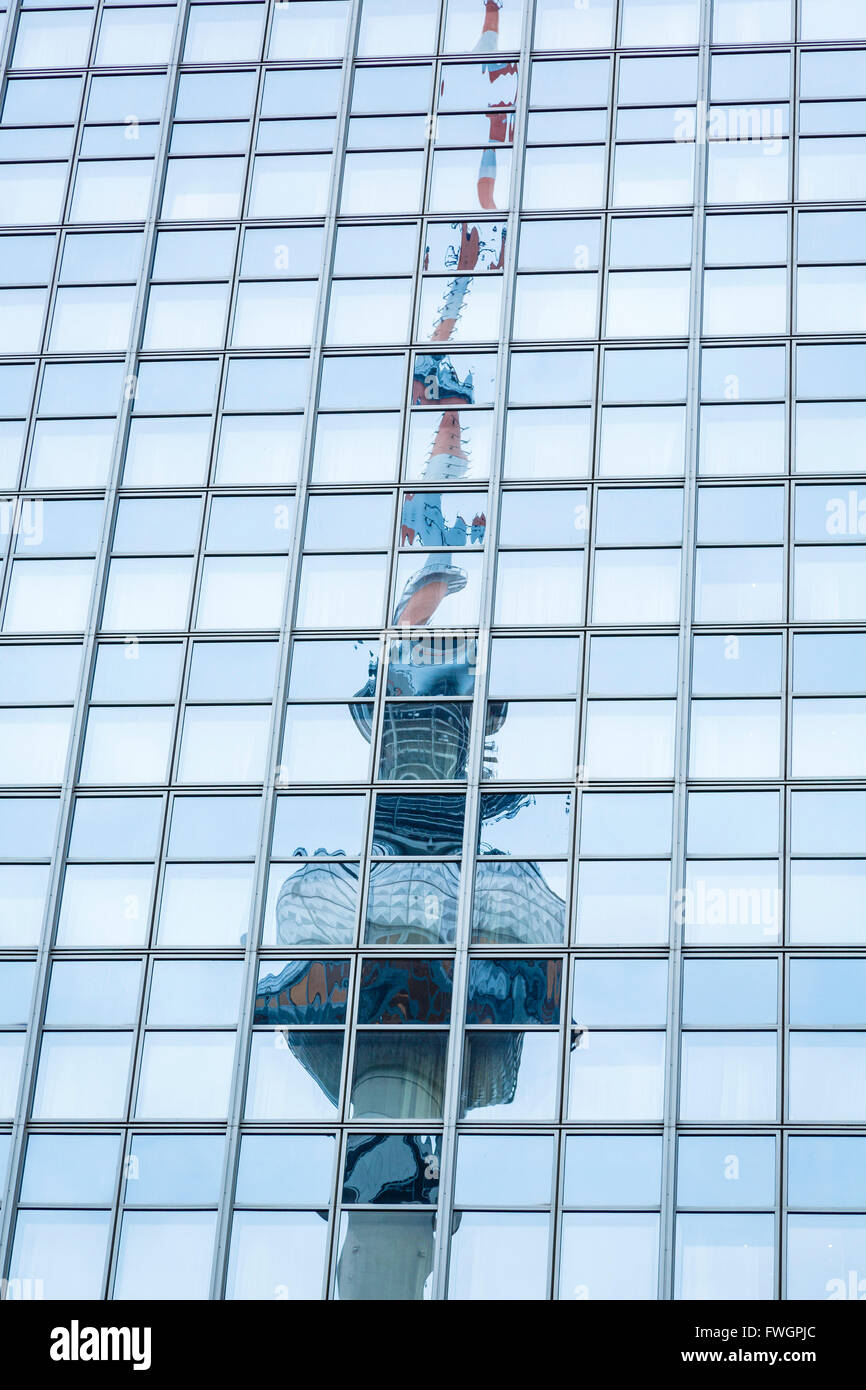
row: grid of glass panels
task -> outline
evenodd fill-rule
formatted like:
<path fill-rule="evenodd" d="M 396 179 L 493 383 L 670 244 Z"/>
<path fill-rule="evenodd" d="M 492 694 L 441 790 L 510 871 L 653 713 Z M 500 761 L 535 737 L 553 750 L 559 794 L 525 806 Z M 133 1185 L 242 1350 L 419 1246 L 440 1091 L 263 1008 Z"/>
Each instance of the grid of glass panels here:
<path fill-rule="evenodd" d="M 7 1297 L 446 1299 L 852 1298 L 866 1289 L 866 1006 L 866 469 L 866 21 L 853 0 L 239 0 L 22 4 L 5 21 L 0 109 L 0 1269 Z"/>

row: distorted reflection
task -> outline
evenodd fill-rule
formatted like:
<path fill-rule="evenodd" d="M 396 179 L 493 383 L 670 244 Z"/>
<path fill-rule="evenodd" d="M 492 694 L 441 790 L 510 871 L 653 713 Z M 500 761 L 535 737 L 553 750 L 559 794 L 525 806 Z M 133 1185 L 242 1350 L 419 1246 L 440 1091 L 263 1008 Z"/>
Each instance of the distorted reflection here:
<path fill-rule="evenodd" d="M 453 962 L 446 960 L 393 959 L 389 960 L 365 960 L 361 970 L 358 1024 L 416 1024 L 447 1023 L 450 1017 L 453 969 Z"/>
<path fill-rule="evenodd" d="M 562 985 L 562 960 L 515 959 L 511 960 L 482 959 L 470 962 L 467 1024 L 555 1024 L 559 1023 Z"/>
<path fill-rule="evenodd" d="M 471 460 L 474 432 L 484 453 L 493 391 L 495 360 L 489 353 L 450 354 L 450 343 L 484 338 L 497 304 L 506 238 L 504 221 L 465 219 L 430 227 L 423 266 L 429 284 L 420 330 L 431 346 L 413 358 L 409 477 L 415 486 L 402 495 L 399 528 L 400 561 L 389 623 L 397 632 L 379 653 L 371 652 L 367 679 L 348 706 L 356 728 L 367 743 L 374 741 L 374 697 L 381 663 L 385 698 L 378 778 L 387 781 L 436 783 L 466 780 L 477 653 L 475 633 L 443 630 L 477 625 L 481 551 L 486 539 L 486 496 L 447 490 L 447 484 L 486 473 L 485 460 Z M 363 962 L 350 1106 L 353 1118 L 420 1120 L 442 1117 L 447 1033 L 422 1027 L 450 1022 L 453 963 L 395 958 Z M 463 795 L 418 792 L 376 795 L 363 935 L 366 944 L 440 946 L 455 942 L 465 811 Z M 429 1297 L 434 1237 L 433 1214 L 357 1211 L 344 1212 L 336 1277 L 336 1297 L 353 1299 Z M 311 852 L 284 845 L 282 852 L 307 859 L 285 877 L 275 899 L 276 945 L 298 947 L 352 942 L 354 935 L 359 868 L 333 843 Z M 531 863 L 544 840 L 516 859 L 482 859 L 476 893 L 486 924 L 476 938 L 517 944 L 560 942 L 564 933 L 565 901 L 557 866 Z M 268 967 L 257 993 L 257 1021 L 290 1024 L 288 1050 L 331 1098 L 340 1092 L 331 1064 L 317 1077 L 315 1044 L 306 1024 L 344 1022 L 345 961 L 296 961 Z M 351 1135 L 347 1151 L 343 1200 L 351 1205 L 436 1203 L 440 1141 L 423 1135 Z M 477 157 L 477 208 L 494 213 L 509 176 L 517 63 L 491 61 L 445 66 L 441 108 L 453 112 L 484 108 L 488 136 Z M 475 962 L 470 987 L 470 1022 L 555 1025 L 560 1011 L 561 965 L 545 960 Z M 493 1031 L 477 1037 L 472 1066 L 471 1107 L 521 1107 L 530 1073 L 555 1037 Z M 504 827 L 537 800 L 529 793 L 504 791 L 485 795 L 481 821 Z M 501 3 L 484 0 L 479 54 L 497 51 Z M 484 736 L 494 734 L 506 719 L 508 704 L 494 699 L 489 705 Z M 536 1074 L 536 1102 L 549 1109 L 544 1082 Z M 440 146 L 448 140 L 449 124 L 465 117 L 448 116 L 436 138 Z"/>
<path fill-rule="evenodd" d="M 254 1023 L 275 1025 L 334 1024 L 345 1022 L 349 982 L 349 963 L 345 960 L 292 960 L 284 963 L 268 961 L 261 967 L 256 991 Z"/>
<path fill-rule="evenodd" d="M 441 1146 L 441 1135 L 380 1134 L 352 1134 L 348 1136 L 343 1182 L 342 1201 L 347 1204 L 414 1204 L 435 1205 L 438 1199 Z"/>

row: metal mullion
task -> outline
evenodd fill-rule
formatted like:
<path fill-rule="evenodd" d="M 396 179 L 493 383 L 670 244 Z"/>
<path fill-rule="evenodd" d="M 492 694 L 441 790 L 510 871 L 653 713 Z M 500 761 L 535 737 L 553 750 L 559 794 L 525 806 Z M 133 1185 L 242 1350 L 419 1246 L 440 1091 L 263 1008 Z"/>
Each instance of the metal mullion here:
<path fill-rule="evenodd" d="M 355 48 L 360 12 L 360 0 L 352 0 L 347 30 L 330 181 L 329 205 L 324 218 L 323 257 L 318 301 L 310 349 L 305 423 L 298 479 L 294 487 L 295 505 L 293 542 L 289 550 L 282 619 L 278 640 L 280 651 L 266 766 L 268 780 L 264 783 L 242 995 L 227 1126 L 227 1147 L 211 1278 L 211 1298 L 220 1298 L 225 1278 L 232 1199 L 251 1031 L 250 1018 L 257 977 L 257 953 L 260 919 L 267 892 L 269 844 L 276 792 L 276 770 L 284 724 L 295 601 L 299 581 L 306 497 L 312 463 L 315 411 L 327 313 L 329 276 L 333 253 Z"/>
<path fill-rule="evenodd" d="M 106 485 L 102 529 L 96 559 L 88 615 L 83 636 L 83 659 L 76 700 L 76 709 L 59 801 L 58 824 L 40 945 L 37 957 L 36 1003 L 31 1015 L 13 1130 L 12 1150 L 0 1231 L 0 1274 L 4 1271 L 9 1255 L 18 1173 L 21 1164 L 29 1103 L 35 1082 L 41 1021 L 47 989 L 52 932 L 62 886 L 64 856 L 71 826 L 74 781 L 83 743 L 97 625 L 108 568 L 109 549 L 118 477 L 122 463 L 126 421 L 131 409 L 132 394 L 127 390 L 118 405 L 112 465 Z M 167 67 L 166 93 L 161 121 L 160 144 L 154 167 L 157 172 L 164 161 L 176 80 L 184 11 L 180 0 L 171 59 Z M 132 327 L 125 355 L 125 382 L 134 379 L 137 348 L 141 335 L 146 298 L 146 281 L 143 274 L 138 286 Z M 150 202 L 145 222 L 144 243 L 141 266 L 147 265 L 155 234 L 156 212 L 161 194 L 161 180 L 155 177 L 151 187 Z M 83 126 L 84 102 L 78 124 L 79 136 Z"/>
<path fill-rule="evenodd" d="M 144 946 L 138 991 L 134 1035 L 127 1081 L 126 1114 L 119 1123 L 120 1137 L 120 1162 L 111 1204 L 105 1264 L 103 1271 L 103 1298 L 107 1299 L 112 1287 L 119 1246 L 118 1238 L 122 1216 L 123 1197 L 126 1177 L 126 1161 L 132 1138 L 130 1126 L 138 1072 L 138 1056 L 141 1045 L 140 1039 L 143 1035 L 143 1020 L 146 1000 L 149 992 L 150 959 Z"/>
<path fill-rule="evenodd" d="M 119 1257 L 120 1237 L 126 1206 L 125 1195 L 128 1162 L 130 1157 L 133 1138 L 132 1127 L 130 1123 L 121 1135 L 121 1156 L 120 1169 L 112 1205 L 106 1265 L 103 1275 L 103 1299 L 107 1301 L 112 1298 Z"/>
<path fill-rule="evenodd" d="M 228 359 L 226 355 L 230 349 L 240 284 L 240 270 L 244 246 L 246 217 L 252 182 L 259 128 L 261 119 L 260 112 L 265 80 L 264 59 L 256 67 L 256 84 L 251 114 L 248 119 L 249 133 L 245 158 L 245 168 L 239 204 L 239 212 L 235 227 L 235 244 L 227 300 L 220 371 L 220 380 L 214 412 L 214 429 L 219 431 L 221 424 L 221 415 L 228 369 Z M 262 42 L 264 51 L 269 44 L 275 12 L 271 6 L 270 14 L 266 11 Z M 210 479 L 216 463 L 215 434 L 214 444 L 208 476 L 208 486 L 212 486 Z"/>
<path fill-rule="evenodd" d="M 39 346 L 34 354 L 38 359 L 46 355 L 51 324 L 53 320 L 55 301 L 59 286 L 59 277 L 64 239 L 61 233 L 54 231 L 55 244 L 52 269 L 46 288 L 46 301 L 43 309 L 41 331 L 39 337 Z M 23 474 L 20 475 L 20 481 L 23 488 Z"/>
<path fill-rule="evenodd" d="M 9 491 L 17 493 L 23 491 L 23 482 L 29 463 L 29 459 L 36 422 L 36 406 L 38 399 L 38 392 L 41 386 L 40 359 L 38 354 L 34 354 L 32 359 L 33 371 L 33 383 L 27 396 L 28 408 L 23 422 L 24 426 L 20 457 L 16 472 L 16 486 Z M 14 422 L 22 417 L 3 417 Z M 30 365 L 26 362 L 22 365 Z"/>
<path fill-rule="evenodd" d="M 474 888 L 474 858 L 478 834 L 487 702 L 486 692 L 495 583 L 495 547 L 492 540 L 486 545 L 487 559 L 482 570 L 474 699 L 469 744 L 469 762 L 465 784 L 466 808 L 455 945 L 451 1023 L 449 1034 L 443 1109 L 442 1157 L 437 1234 L 432 1275 L 432 1298 L 443 1301 L 446 1296 L 450 1249 L 446 1233 L 450 1231 L 454 1202 L 454 1177 L 463 1053 L 465 1011 Z M 507 226 L 496 384 L 493 405 L 493 434 L 486 536 L 498 536 L 499 488 L 502 474 L 510 339 L 514 299 L 531 56 L 535 0 L 527 0 L 523 19 L 522 40 L 518 58 L 518 85 L 509 202 L 505 215 Z"/>
<path fill-rule="evenodd" d="M 357 1024 L 362 958 L 360 945 L 349 946 L 349 981 L 343 1037 L 343 1052 L 341 1060 L 341 1088 L 338 1100 L 336 1124 L 341 1127 L 351 1123 L 361 1128 L 389 1127 L 397 1121 L 356 1117 L 350 1114 L 351 1090 L 359 1032 Z M 336 1264 L 339 1233 L 335 1228 L 328 1242 L 328 1288 L 330 1292 L 330 1265 Z M 375 1035 L 379 1030 L 375 1025 L 367 1025 L 366 1030 Z M 338 1186 L 341 1190 L 343 1170 L 341 1166 L 337 1176 Z M 337 1208 L 341 1203 L 341 1197 L 337 1197 L 335 1190 L 334 1197 Z M 342 1144 L 342 1127 L 338 1137 L 338 1143 Z"/>
<path fill-rule="evenodd" d="M 336 1244 L 336 1237 L 333 1233 L 338 1230 L 340 1213 L 345 1139 L 338 1123 L 329 1130 L 334 1140 L 334 1152 L 330 1177 L 325 1248 L 325 1255 L 320 1283 L 320 1298 L 323 1302 L 328 1299 L 330 1290 L 332 1251 Z M 347 1049 L 344 1041 L 342 1066 L 345 1067 L 345 1056 Z M 345 1083 L 341 1072 L 341 1086 Z"/>
<path fill-rule="evenodd" d="M 685 882 L 685 836 L 688 781 L 694 569 L 696 557 L 697 486 L 702 338 L 703 275 L 708 144 L 707 126 L 696 130 L 692 216 L 693 220 L 689 338 L 690 354 L 687 405 L 688 436 L 684 485 L 685 499 L 682 556 L 678 688 L 679 711 L 675 755 L 673 842 L 671 860 L 673 899 L 670 916 L 666 1078 L 663 1143 L 663 1171 L 660 1234 L 659 1296 L 666 1300 L 673 1299 L 676 1150 L 680 1062 L 681 984 L 684 933 L 674 909 L 679 884 Z M 697 112 L 708 111 L 710 63 L 711 5 L 703 4 L 699 39 Z"/>
<path fill-rule="evenodd" d="M 184 636 L 181 640 L 182 651 L 178 683 L 174 700 L 170 706 L 173 710 L 172 731 L 168 759 L 167 757 L 165 789 L 169 790 L 176 785 L 176 766 L 179 760 L 181 738 L 186 707 L 186 691 L 188 686 L 192 654 L 192 639 Z M 155 871 L 158 875 L 159 860 L 157 860 Z M 154 889 L 154 907 L 157 893 Z"/>
<path fill-rule="evenodd" d="M 332 1176 L 328 1207 L 328 1229 L 326 1233 L 325 1256 L 322 1280 L 322 1298 L 326 1300 L 332 1297 L 337 1265 L 345 1143 L 346 1122 L 351 1123 L 351 1117 L 347 1113 L 350 1095 L 350 1079 L 353 1071 L 356 1035 L 354 1020 L 358 990 L 359 956 L 355 947 L 349 946 L 349 989 L 346 1004 L 346 1015 L 342 1030 L 342 1051 L 340 1069 L 340 1090 L 337 1103 L 337 1112 L 331 1127 L 335 1137 L 335 1150 L 336 1171 Z M 363 1126 L 363 1121 L 355 1121 L 355 1126 Z"/>
<path fill-rule="evenodd" d="M 57 288 L 57 284 L 64 244 L 63 223 L 51 226 L 51 234 L 55 240 L 52 274 L 46 287 L 47 302 L 45 307 L 39 348 L 31 355 L 34 363 L 33 384 L 25 425 L 21 455 L 17 476 L 17 487 L 11 491 L 19 492 L 23 490 L 26 473 L 28 469 L 36 426 L 37 408 L 44 370 L 45 351 Z M 70 181 L 73 171 L 78 138 L 77 133 L 73 138 L 73 150 L 67 162 L 69 169 L 63 204 L 64 209 L 70 192 Z M 82 88 L 82 97 L 74 131 L 82 128 L 88 88 L 86 76 Z M 4 84 L 4 52 L 0 48 L 0 102 L 4 96 L 10 73 L 6 71 Z M 13 547 L 12 538 L 5 558 L 6 570 L 10 571 Z M 11 19 L 7 32 L 7 40 L 11 43 L 12 24 Z M 5 607 L 5 592 L 2 592 L 0 610 Z M 26 235 L 26 229 L 21 229 Z"/>
<path fill-rule="evenodd" d="M 65 194 L 61 209 L 60 226 L 65 229 L 70 223 L 71 208 L 86 120 L 86 114 L 94 72 L 93 61 L 97 36 L 103 10 L 103 0 L 98 0 L 94 13 L 94 20 L 88 59 L 83 68 L 82 98 L 75 129 L 73 144 L 68 163 L 69 169 Z M 159 154 L 152 161 L 155 173 Z M 153 196 L 153 184 L 151 190 L 151 200 Z M 184 0 L 178 0 L 179 6 Z"/>
<path fill-rule="evenodd" d="M 9 0 L 8 9 L 5 20 L 5 25 L 0 24 L 0 82 L 0 106 L 4 100 L 9 79 L 12 75 L 10 64 L 18 29 L 22 7 L 22 0 Z"/>

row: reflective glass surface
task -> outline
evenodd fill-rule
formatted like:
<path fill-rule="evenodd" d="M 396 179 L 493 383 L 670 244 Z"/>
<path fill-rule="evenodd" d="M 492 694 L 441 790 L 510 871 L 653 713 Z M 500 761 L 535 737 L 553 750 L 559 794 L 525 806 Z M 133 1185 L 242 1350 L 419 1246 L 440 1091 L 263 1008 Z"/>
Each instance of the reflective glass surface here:
<path fill-rule="evenodd" d="M 866 23 L 855 0 L 192 0 L 0 3 L 0 1300 L 38 1271 L 45 1298 L 287 1301 L 766 1300 L 845 1297 L 865 1255 L 863 1166 L 866 902 Z"/>

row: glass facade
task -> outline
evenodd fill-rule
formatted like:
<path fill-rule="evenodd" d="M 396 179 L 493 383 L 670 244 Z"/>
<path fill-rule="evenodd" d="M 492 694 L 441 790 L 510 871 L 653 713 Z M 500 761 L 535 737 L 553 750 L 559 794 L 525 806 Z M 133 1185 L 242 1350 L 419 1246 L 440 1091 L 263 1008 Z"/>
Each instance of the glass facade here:
<path fill-rule="evenodd" d="M 866 1298 L 866 6 L 855 0 L 18 0 L 0 16 L 0 1268 L 6 1297 L 145 1299 L 834 1299 Z"/>

